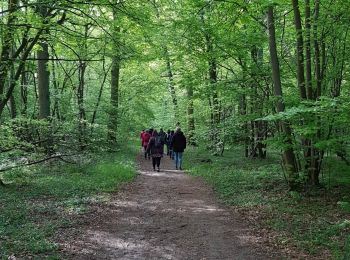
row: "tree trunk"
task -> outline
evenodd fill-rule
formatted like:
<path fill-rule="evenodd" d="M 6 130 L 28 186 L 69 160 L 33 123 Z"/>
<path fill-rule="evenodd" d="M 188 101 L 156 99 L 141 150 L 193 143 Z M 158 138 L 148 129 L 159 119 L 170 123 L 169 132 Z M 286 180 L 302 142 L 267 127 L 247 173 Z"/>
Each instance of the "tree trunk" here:
<path fill-rule="evenodd" d="M 12 119 L 16 118 L 17 114 L 17 110 L 15 98 L 14 93 L 12 93 L 9 102 L 10 100 L 10 111 L 11 117 Z M 9 66 L 11 67 L 10 69 L 9 86 L 8 86 L 10 89 L 11 85 L 11 81 L 12 83 L 15 79 L 15 70 L 14 63 L 13 63 Z"/>
<path fill-rule="evenodd" d="M 83 52 L 83 53 L 82 57 L 80 57 L 78 74 L 79 76 L 79 83 L 77 91 L 77 98 L 79 114 L 78 122 L 78 126 L 79 132 L 78 137 L 80 146 L 80 150 L 84 150 L 86 146 L 86 115 L 84 105 L 85 80 L 85 74 L 87 66 L 87 64 L 85 60 L 87 55 L 88 48 L 87 45 L 87 40 L 89 27 L 89 23 L 84 26 L 84 37 L 82 46 Z"/>
<path fill-rule="evenodd" d="M 39 44 L 41 49 L 37 51 L 38 63 L 38 81 L 39 103 L 39 118 L 42 119 L 47 119 L 50 115 L 50 99 L 49 80 L 49 76 L 48 63 L 49 57 L 48 46 L 47 42 L 42 42 Z"/>
<path fill-rule="evenodd" d="M 302 30 L 302 26 L 298 0 L 292 0 L 294 15 L 295 27 L 296 31 L 297 49 L 297 75 L 298 85 L 300 90 L 300 94 L 302 99 L 307 99 L 307 97 L 305 85 L 304 66 L 304 62 L 303 45 L 304 44 Z"/>
<path fill-rule="evenodd" d="M 188 143 L 191 145 L 196 145 L 195 138 L 195 126 L 194 113 L 193 94 L 193 88 L 194 87 L 190 86 L 187 88 L 188 104 L 187 111 L 188 129 Z"/>
<path fill-rule="evenodd" d="M 15 11 L 18 5 L 18 0 L 8 0 L 8 8 L 9 12 L 6 26 L 4 26 L 4 34 L 0 57 L 0 104 L 4 101 L 3 95 L 5 94 L 6 82 L 8 82 L 8 75 L 11 65 L 14 61 L 10 61 L 10 56 L 15 35 L 14 30 L 14 25 L 16 18 Z"/>
<path fill-rule="evenodd" d="M 315 71 L 316 85 L 316 89 L 315 98 L 318 99 L 322 94 L 322 84 L 321 65 L 320 48 L 318 38 L 318 23 L 320 4 L 320 0 L 315 0 L 315 5 L 314 10 L 315 8 L 314 15 L 313 34 L 314 39 L 315 59 Z"/>
<path fill-rule="evenodd" d="M 305 44 L 306 64 L 306 83 L 307 97 L 310 101 L 314 99 L 314 95 L 312 83 L 312 73 L 311 52 L 311 17 L 310 4 L 310 0 L 305 0 Z"/>
<path fill-rule="evenodd" d="M 56 65 L 54 60 L 53 59 L 51 63 L 52 69 L 52 82 L 54 94 L 54 103 L 53 107 L 52 116 L 58 118 L 56 119 L 60 119 L 59 101 L 58 97 L 59 93 L 59 83 L 57 79 L 56 70 Z M 54 53 L 54 51 L 52 48 L 52 52 Z"/>
<path fill-rule="evenodd" d="M 171 97 L 174 109 L 174 122 L 178 123 L 179 119 L 179 113 L 178 102 L 175 87 L 173 75 L 173 71 L 168 47 L 167 47 L 166 43 L 164 44 L 163 44 L 165 63 L 166 63 L 168 82 L 168 87 Z M 155 9 L 158 20 L 160 19 L 160 14 L 159 7 L 156 0 L 153 0 L 152 3 Z M 161 32 L 161 37 L 166 37 L 162 34 Z"/>
<path fill-rule="evenodd" d="M 27 92 L 28 79 L 27 74 L 25 70 L 26 69 L 24 65 L 24 69 L 21 75 L 21 99 L 22 101 L 21 114 L 25 116 L 27 115 L 28 101 L 28 90 Z"/>
<path fill-rule="evenodd" d="M 116 7 L 113 7 L 113 37 L 112 41 L 113 47 L 112 65 L 111 70 L 111 97 L 110 101 L 111 103 L 111 107 L 109 115 L 108 134 L 108 139 L 111 143 L 112 146 L 116 144 L 117 140 L 117 132 L 118 116 L 119 94 L 119 90 L 120 70 L 121 60 L 117 44 L 119 37 L 120 28 L 117 24 L 117 12 Z"/>
<path fill-rule="evenodd" d="M 4 96 L 4 98 L 0 99 L 0 118 L 8 101 L 10 99 L 16 84 L 16 81 L 19 79 L 23 72 L 23 70 L 25 66 L 25 62 L 30 53 L 34 46 L 38 41 L 43 31 L 44 30 L 39 30 L 34 38 L 29 45 L 25 50 L 22 56 L 14 76 L 14 80 L 11 82 L 10 86 L 6 92 Z"/>
<path fill-rule="evenodd" d="M 167 46 L 165 46 L 164 49 L 165 56 L 167 69 L 168 85 L 169 90 L 171 95 L 172 101 L 174 108 L 174 122 L 178 122 L 179 117 L 179 113 L 177 97 L 174 83 L 173 74 L 170 57 Z"/>
<path fill-rule="evenodd" d="M 103 79 L 100 87 L 97 99 L 93 113 L 91 121 L 91 125 L 93 125 L 95 122 L 97 114 L 98 108 L 99 108 L 102 95 L 106 80 L 107 80 L 107 77 L 109 74 L 111 67 L 109 67 L 106 71 L 105 64 L 105 60 L 103 60 L 103 65 L 102 65 L 104 73 Z"/>
<path fill-rule="evenodd" d="M 270 55 L 272 70 L 272 75 L 274 86 L 274 94 L 278 99 L 276 106 L 277 112 L 284 112 L 285 108 L 283 100 L 283 96 L 281 82 L 279 62 L 278 60 L 276 43 L 275 30 L 274 19 L 273 6 L 268 6 L 267 18 L 269 38 L 269 47 Z M 287 122 L 281 120 L 280 125 L 282 130 L 286 137 L 285 140 L 285 144 L 288 148 L 284 148 L 283 155 L 283 162 L 287 173 L 288 183 L 291 190 L 296 189 L 297 185 L 296 181 L 298 169 L 297 168 L 297 162 L 292 146 L 292 132 L 290 127 Z"/>

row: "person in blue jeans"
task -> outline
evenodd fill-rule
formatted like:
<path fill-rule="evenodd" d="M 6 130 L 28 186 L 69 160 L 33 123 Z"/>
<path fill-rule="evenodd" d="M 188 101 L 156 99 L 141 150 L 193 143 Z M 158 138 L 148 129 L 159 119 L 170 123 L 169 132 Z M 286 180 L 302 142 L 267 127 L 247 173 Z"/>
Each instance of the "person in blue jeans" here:
<path fill-rule="evenodd" d="M 186 138 L 180 128 L 177 128 L 174 134 L 171 142 L 175 159 L 176 170 L 177 169 L 183 170 L 182 169 L 182 163 L 183 153 L 186 148 Z"/>

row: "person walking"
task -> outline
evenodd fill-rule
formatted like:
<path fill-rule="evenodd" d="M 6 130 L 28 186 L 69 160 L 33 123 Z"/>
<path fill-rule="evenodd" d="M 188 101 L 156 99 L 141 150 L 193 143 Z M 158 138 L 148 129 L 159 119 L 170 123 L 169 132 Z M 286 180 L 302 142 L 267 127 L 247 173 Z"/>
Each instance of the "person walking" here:
<path fill-rule="evenodd" d="M 166 142 L 167 152 L 167 156 L 169 156 L 170 152 L 170 147 L 169 149 L 170 145 L 170 130 L 167 130 L 166 137 Z"/>
<path fill-rule="evenodd" d="M 182 170 L 183 153 L 186 148 L 186 138 L 180 128 L 177 128 L 177 129 L 172 138 L 172 148 L 174 153 L 176 169 L 178 169 Z"/>
<path fill-rule="evenodd" d="M 145 131 L 142 137 L 142 145 L 144 149 L 144 153 L 145 159 L 150 159 L 150 155 L 147 150 L 148 145 L 151 138 L 151 136 L 149 132 L 150 131 Z"/>
<path fill-rule="evenodd" d="M 169 146 L 169 157 L 172 159 L 174 159 L 174 155 L 173 150 L 172 140 L 174 135 L 174 131 L 172 129 L 171 131 L 168 138 Z"/>
<path fill-rule="evenodd" d="M 152 162 L 153 170 L 156 170 L 156 166 L 158 173 L 160 170 L 160 166 L 161 158 L 163 157 L 164 149 L 164 143 L 161 138 L 161 137 L 155 129 L 147 147 L 147 150 L 150 154 L 152 158 Z"/>
<path fill-rule="evenodd" d="M 166 143 L 166 133 L 164 132 L 162 128 L 160 128 L 160 130 L 158 134 L 160 137 L 163 144 L 163 152 L 164 150 L 164 146 Z"/>
<path fill-rule="evenodd" d="M 142 148 L 143 146 L 143 137 L 145 133 L 145 129 L 143 129 L 140 134 L 141 146 Z"/>

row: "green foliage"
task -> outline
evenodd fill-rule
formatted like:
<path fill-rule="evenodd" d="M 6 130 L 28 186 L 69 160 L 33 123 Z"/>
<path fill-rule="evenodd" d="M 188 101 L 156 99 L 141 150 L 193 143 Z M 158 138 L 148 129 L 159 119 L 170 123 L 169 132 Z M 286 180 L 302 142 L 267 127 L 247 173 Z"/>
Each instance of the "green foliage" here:
<path fill-rule="evenodd" d="M 18 257 L 41 256 L 58 256 L 58 246 L 51 240 L 59 229 L 71 224 L 70 216 L 83 214 L 88 211 L 88 203 L 102 203 L 109 200 L 108 193 L 115 191 L 121 184 L 132 180 L 135 175 L 135 170 L 133 159 L 136 153 L 135 149 L 126 148 L 123 154 L 107 154 L 95 155 L 89 162 L 78 165 L 72 165 L 31 168 L 6 173 L 3 177 L 8 185 L 0 188 L 1 195 L 0 202 L 0 209 L 2 213 L 0 217 L 0 258 L 6 258 L 11 255 Z"/>
<path fill-rule="evenodd" d="M 286 183 L 278 162 L 278 157 L 271 153 L 266 160 L 253 160 L 242 157 L 241 146 L 225 152 L 224 157 L 211 157 L 203 148 L 190 150 L 191 156 L 187 158 L 186 168 L 191 175 L 203 176 L 214 189 L 223 201 L 247 214 L 247 219 L 254 218 L 253 224 L 258 228 L 267 228 L 277 232 L 273 239 L 281 247 L 294 247 L 315 256 L 319 256 L 330 251 L 334 259 L 347 259 L 348 249 L 348 236 L 350 229 L 350 224 L 348 218 L 348 190 L 350 185 L 349 167 L 337 160 L 327 160 L 327 167 L 332 168 L 333 172 L 331 176 L 326 175 L 321 179 L 324 185 L 328 184 L 329 188 L 309 191 L 303 193 L 292 191 L 286 191 Z"/>

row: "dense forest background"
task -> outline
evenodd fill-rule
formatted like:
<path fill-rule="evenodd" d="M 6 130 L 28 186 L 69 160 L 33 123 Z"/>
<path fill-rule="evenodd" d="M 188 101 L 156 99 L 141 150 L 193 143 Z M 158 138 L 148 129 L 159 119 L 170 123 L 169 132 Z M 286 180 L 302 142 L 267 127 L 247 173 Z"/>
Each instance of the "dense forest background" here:
<path fill-rule="evenodd" d="M 190 144 L 206 152 L 206 158 L 220 158 L 228 153 L 231 157 L 265 160 L 272 154 L 280 164 L 280 172 L 285 182 L 284 190 L 299 193 L 328 186 L 326 174 L 333 175 L 330 162 L 350 166 L 349 138 L 350 134 L 350 87 L 349 83 L 350 47 L 350 1 L 290 0 L 271 1 L 229 0 L 131 0 L 56 1 L 42 0 L 7 0 L 0 3 L 0 152 L 0 183 L 4 185 L 14 169 L 55 160 L 69 164 L 92 154 L 123 149 L 129 141 L 137 138 L 141 129 L 150 127 L 172 129 L 179 123 L 187 136 Z M 350 208 L 349 196 L 335 199 L 345 208 Z M 344 180 L 350 176 L 346 171 Z M 236 148 L 233 154 L 228 152 Z"/>

